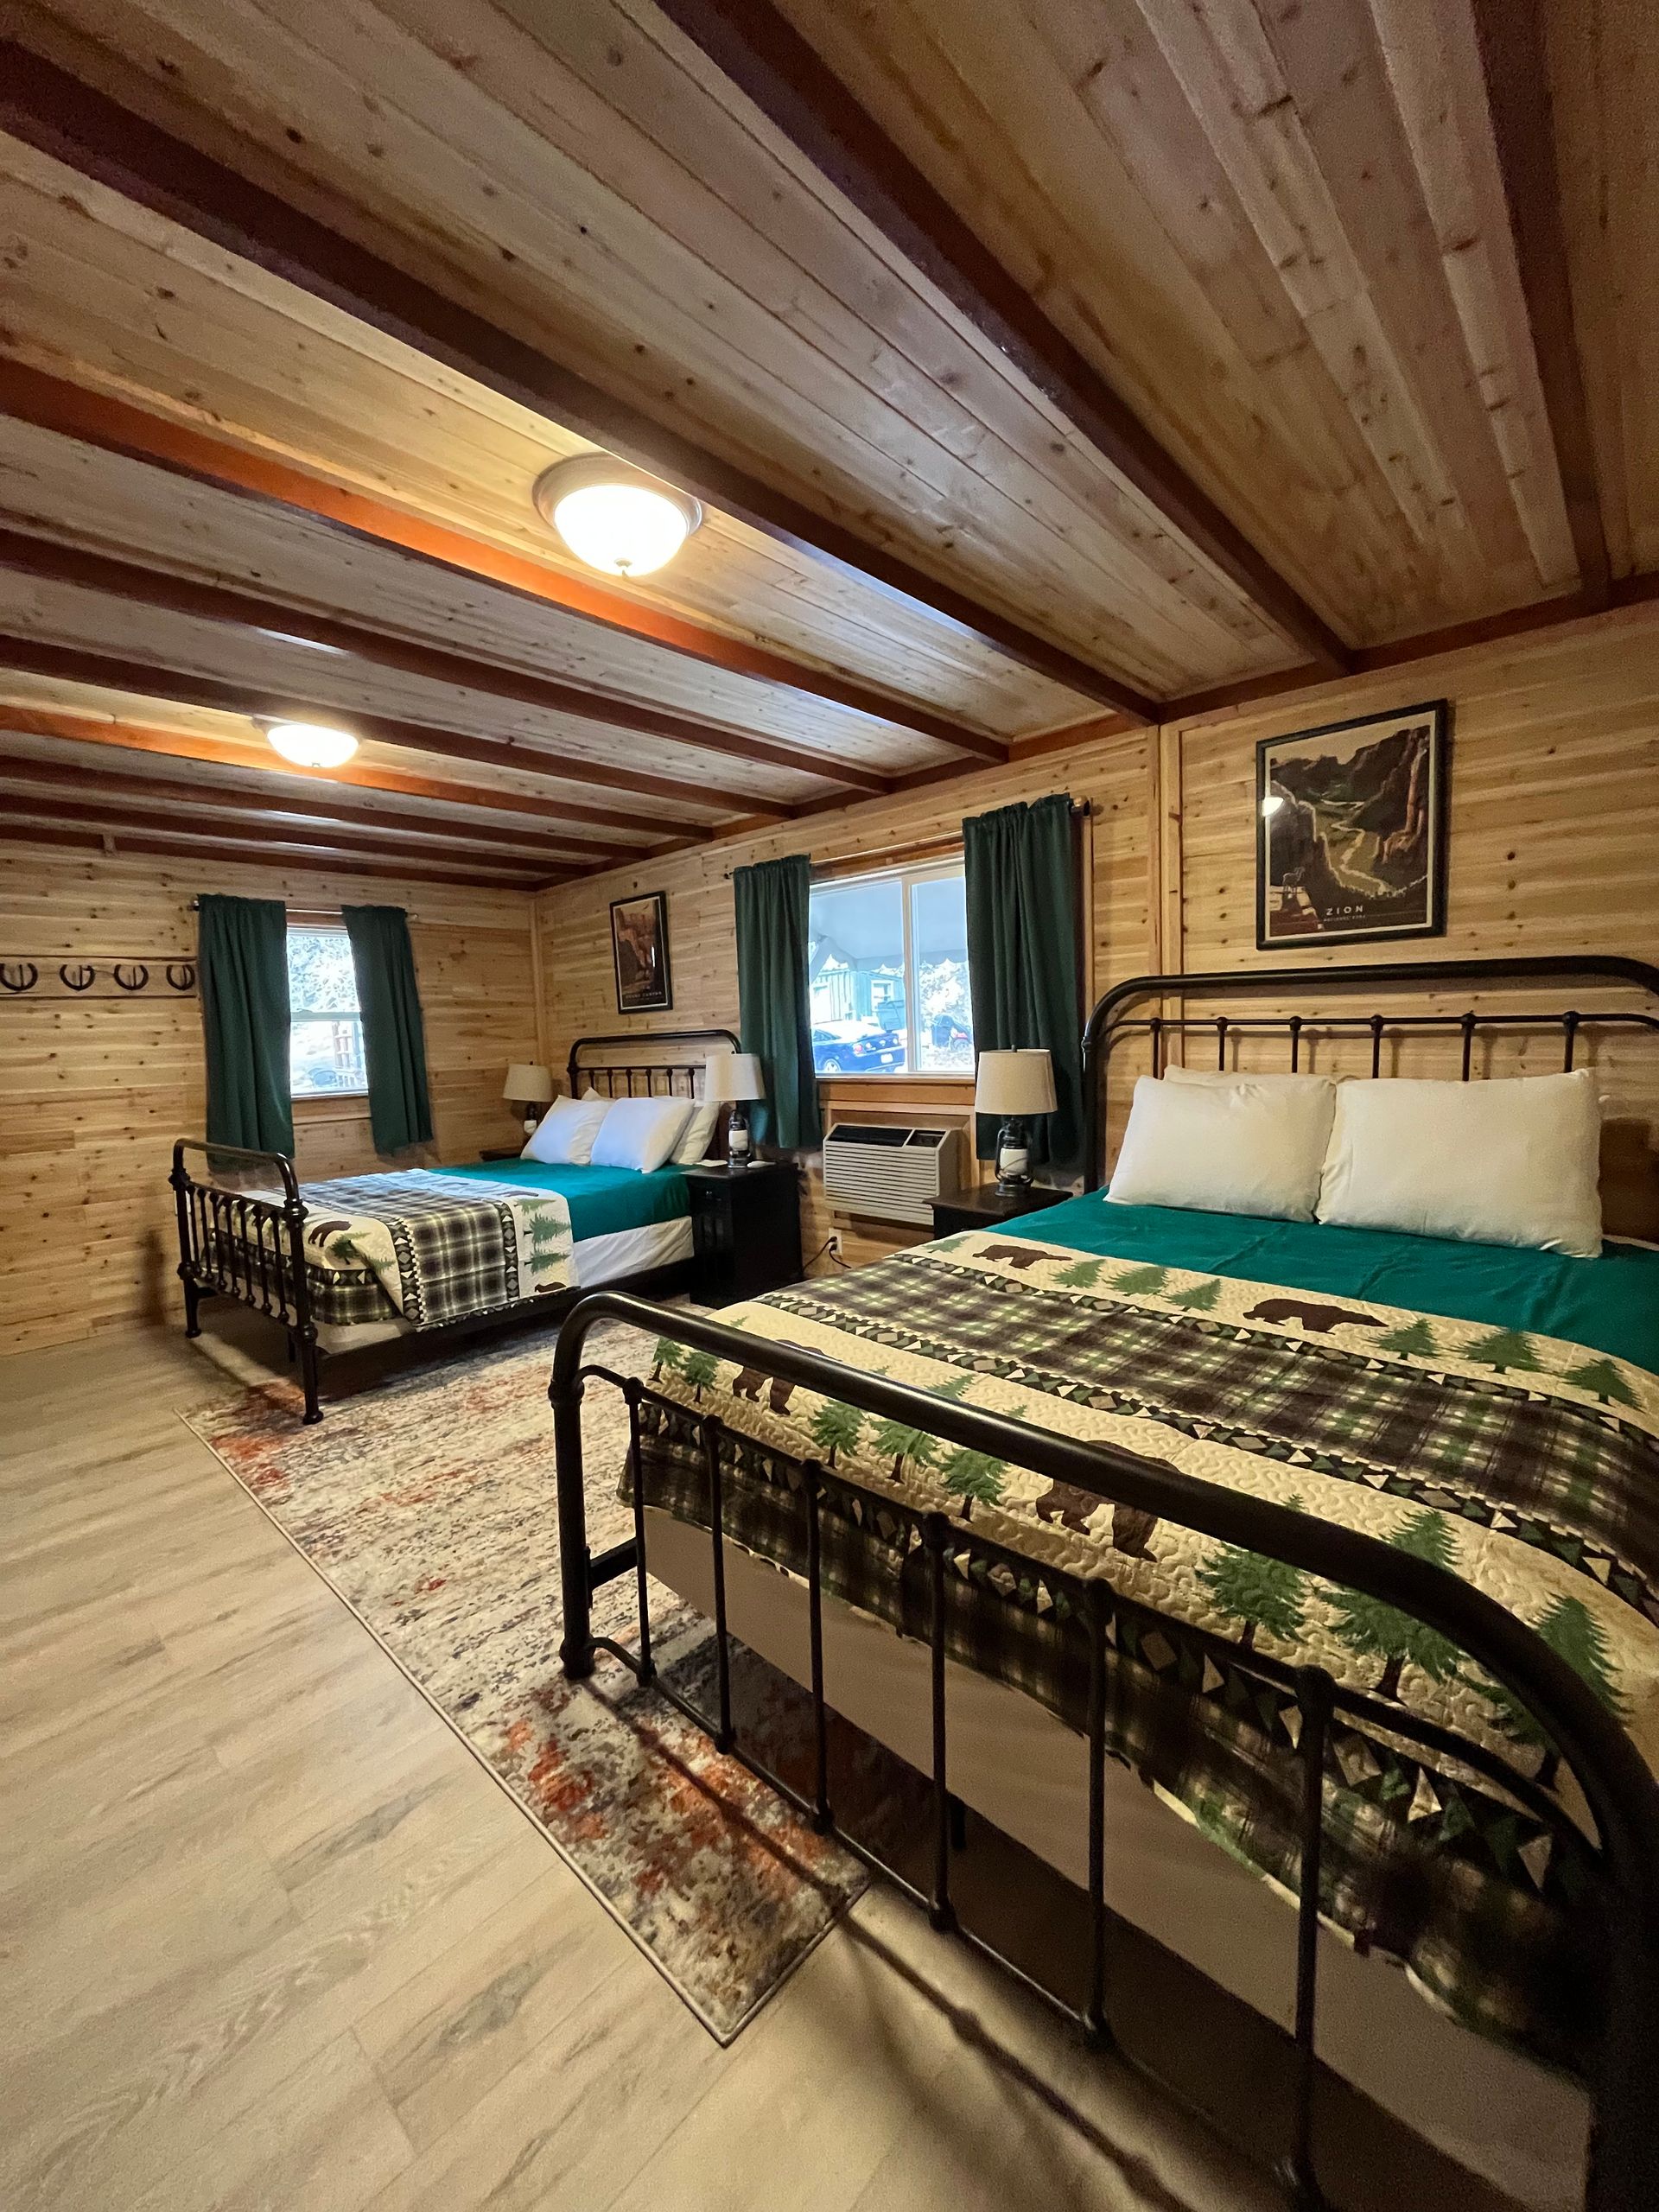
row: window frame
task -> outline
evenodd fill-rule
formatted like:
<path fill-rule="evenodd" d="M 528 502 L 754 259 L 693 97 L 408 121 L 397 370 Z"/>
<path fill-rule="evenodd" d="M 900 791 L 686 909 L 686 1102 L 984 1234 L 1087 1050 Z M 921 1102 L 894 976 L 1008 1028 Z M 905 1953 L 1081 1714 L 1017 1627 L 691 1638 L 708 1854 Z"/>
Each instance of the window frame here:
<path fill-rule="evenodd" d="M 917 883 L 963 875 L 965 857 L 959 848 L 954 852 L 923 860 L 814 877 L 811 890 L 842 890 L 856 885 L 896 881 L 901 889 L 902 960 L 906 1019 L 905 1027 L 906 1065 L 904 1069 L 816 1075 L 817 1084 L 946 1084 L 971 1086 L 975 1077 L 972 1065 L 965 1070 L 925 1069 L 918 1065 L 918 1050 L 916 1010 L 918 994 L 914 959 L 912 887 Z"/>
<path fill-rule="evenodd" d="M 289 1039 L 289 1096 L 291 1107 L 308 1110 L 324 1109 L 338 1100 L 367 1103 L 366 1053 L 362 1048 L 362 1012 L 359 1003 L 350 1009 L 308 1010 L 294 1007 L 290 970 Z M 361 1084 L 332 1086 L 327 1089 L 295 1090 L 292 1075 L 292 1049 L 295 1032 L 301 1024 L 347 1019 L 356 1021 L 359 1043 L 359 1058 L 365 1069 Z M 349 938 L 342 922 L 289 920 L 285 928 L 285 958 L 293 937 L 338 937 L 346 944 L 349 956 Z"/>

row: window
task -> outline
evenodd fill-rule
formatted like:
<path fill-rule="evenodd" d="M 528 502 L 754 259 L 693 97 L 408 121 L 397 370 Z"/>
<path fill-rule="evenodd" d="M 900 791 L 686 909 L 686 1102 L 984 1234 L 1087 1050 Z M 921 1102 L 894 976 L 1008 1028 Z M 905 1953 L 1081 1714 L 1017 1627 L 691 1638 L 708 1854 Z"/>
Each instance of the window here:
<path fill-rule="evenodd" d="M 819 1075 L 973 1074 L 974 1060 L 966 938 L 964 879 L 960 861 L 813 885 L 810 903 L 809 973 L 815 1065 Z"/>
<path fill-rule="evenodd" d="M 287 945 L 291 1025 L 289 1051 L 290 1090 L 293 1099 L 366 1093 L 366 1074 L 356 979 L 349 941 L 343 929 L 324 927 L 289 927 Z"/>

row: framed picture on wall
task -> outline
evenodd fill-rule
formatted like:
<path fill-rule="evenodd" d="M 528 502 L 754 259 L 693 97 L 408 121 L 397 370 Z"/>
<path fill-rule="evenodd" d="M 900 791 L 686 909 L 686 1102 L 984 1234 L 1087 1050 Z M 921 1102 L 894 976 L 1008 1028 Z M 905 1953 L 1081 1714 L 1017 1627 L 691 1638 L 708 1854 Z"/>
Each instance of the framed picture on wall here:
<path fill-rule="evenodd" d="M 1259 949 L 1431 937 L 1445 933 L 1448 706 L 1441 700 L 1265 740 L 1256 748 L 1256 942 Z"/>
<path fill-rule="evenodd" d="M 658 892 L 611 902 L 610 913 L 618 1010 L 624 1014 L 671 1009 L 672 1003 L 665 893 Z"/>

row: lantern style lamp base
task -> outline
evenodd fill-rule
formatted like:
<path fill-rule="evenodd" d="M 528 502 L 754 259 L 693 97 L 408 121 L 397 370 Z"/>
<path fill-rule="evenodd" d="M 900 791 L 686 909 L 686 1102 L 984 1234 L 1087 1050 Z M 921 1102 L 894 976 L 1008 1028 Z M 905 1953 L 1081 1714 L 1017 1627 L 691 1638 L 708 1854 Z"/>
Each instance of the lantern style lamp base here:
<path fill-rule="evenodd" d="M 728 1164 L 730 1170 L 735 1172 L 746 1171 L 751 1164 L 752 1143 L 747 1117 L 740 1108 L 734 1106 L 729 1116 L 728 1132 Z"/>
<path fill-rule="evenodd" d="M 1031 1184 L 1029 1138 L 1024 1121 L 1012 1117 L 1002 1123 L 998 1135 L 996 1147 L 997 1190 L 1005 1195 L 1019 1195 L 1029 1189 Z"/>

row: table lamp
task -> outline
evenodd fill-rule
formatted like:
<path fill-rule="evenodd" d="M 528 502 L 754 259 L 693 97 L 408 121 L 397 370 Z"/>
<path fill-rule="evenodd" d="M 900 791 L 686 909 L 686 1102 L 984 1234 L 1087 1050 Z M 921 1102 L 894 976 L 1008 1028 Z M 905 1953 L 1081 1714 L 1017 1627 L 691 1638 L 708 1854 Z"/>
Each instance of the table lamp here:
<path fill-rule="evenodd" d="M 502 1096 L 522 1117 L 527 1136 L 533 1134 L 541 1116 L 537 1109 L 550 1103 L 554 1094 L 551 1075 L 546 1067 L 531 1064 L 514 1064 L 508 1068 Z"/>
<path fill-rule="evenodd" d="M 1030 1187 L 1030 1139 L 1026 1125 L 1028 1117 L 1055 1111 L 1057 1102 L 1050 1054 L 1046 1049 L 986 1050 L 978 1055 L 975 1103 L 976 1112 L 1003 1117 L 996 1144 L 997 1188 L 1005 1194 L 1015 1195 Z"/>
<path fill-rule="evenodd" d="M 752 1152 L 747 1104 L 765 1096 L 765 1083 L 760 1057 L 752 1053 L 721 1052 L 711 1055 L 707 1062 L 704 1101 L 728 1103 L 730 1106 L 728 1135 L 728 1162 L 732 1170 L 747 1170 Z"/>

